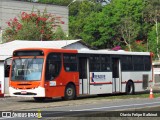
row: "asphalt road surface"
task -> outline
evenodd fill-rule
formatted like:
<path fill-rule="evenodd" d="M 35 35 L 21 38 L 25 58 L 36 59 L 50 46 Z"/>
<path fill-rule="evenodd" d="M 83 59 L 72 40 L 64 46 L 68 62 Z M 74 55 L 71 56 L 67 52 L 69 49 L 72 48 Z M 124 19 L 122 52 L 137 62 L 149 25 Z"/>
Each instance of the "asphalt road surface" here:
<path fill-rule="evenodd" d="M 45 103 L 30 103 L 32 101 L 28 100 L 25 101 L 26 106 L 33 106 L 26 109 L 18 109 L 18 108 L 12 111 L 4 111 L 3 116 L 3 118 L 1 117 L 0 119 L 8 119 L 18 120 L 25 119 L 23 120 L 33 119 L 37 119 L 37 117 L 41 118 L 42 119 L 49 119 L 47 120 L 56 119 L 60 119 L 64 118 L 65 119 L 69 117 L 92 117 L 96 118 L 101 117 L 109 117 L 114 118 L 112 117 L 128 118 L 143 117 L 147 117 L 151 118 L 149 120 L 153 119 L 156 120 L 160 119 L 160 98 L 156 98 L 152 99 L 146 98 L 144 99 L 137 98 L 133 99 L 127 99 L 121 100 L 123 99 L 105 100 L 101 100 L 97 99 L 94 101 L 91 99 L 84 100 L 86 99 L 79 100 L 67 101 L 50 102 L 49 105 Z M 45 104 L 49 106 L 45 107 L 39 107 Z M 4 112 L 9 112 L 8 114 L 11 114 L 11 116 L 8 115 Z M 52 104 L 56 104 L 57 102 L 57 106 L 53 106 Z M 20 104 L 22 103 L 20 102 L 16 102 Z M 33 105 L 35 104 L 36 106 Z M 29 118 L 26 117 L 31 117 Z"/>
<path fill-rule="evenodd" d="M 85 104 L 69 106 L 61 106 L 61 107 L 45 108 L 40 110 L 44 113 L 43 114 L 43 116 L 48 117 L 53 117 L 70 116 L 83 116 L 84 113 L 86 117 L 86 113 L 88 114 L 97 113 L 95 112 L 100 112 L 117 111 L 136 111 L 143 108 L 143 110 L 144 112 L 146 107 L 146 110 L 149 110 L 149 108 L 153 108 L 153 107 L 160 108 L 160 98 L 155 98 L 157 99 L 136 99 L 122 100 L 118 100 L 107 102 L 109 101 L 105 102 L 105 101 L 93 104 Z M 40 109 L 30 109 L 33 111 L 37 111 Z M 159 110 L 155 109 L 156 112 Z M 154 109 L 152 109 L 153 112 Z M 44 110 L 46 112 L 43 112 Z M 113 113 L 115 112 L 111 112 Z M 114 115 L 116 114 L 112 114 Z"/>

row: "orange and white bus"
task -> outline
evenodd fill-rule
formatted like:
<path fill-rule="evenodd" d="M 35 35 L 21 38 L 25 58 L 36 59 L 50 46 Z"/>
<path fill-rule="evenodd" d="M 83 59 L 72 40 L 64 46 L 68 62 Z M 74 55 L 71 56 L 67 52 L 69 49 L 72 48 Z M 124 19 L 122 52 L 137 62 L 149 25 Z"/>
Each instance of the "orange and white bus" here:
<path fill-rule="evenodd" d="M 96 50 L 71 50 L 61 49 L 39 48 L 27 48 L 13 51 L 13 58 L 11 67 L 10 71 L 10 84 L 9 88 L 10 96 L 30 97 L 34 97 L 35 100 L 44 100 L 45 98 L 62 97 L 68 100 L 76 98 L 76 96 L 87 94 L 88 95 L 98 94 L 117 93 L 121 93 L 134 94 L 134 92 L 145 91 L 153 83 L 152 64 L 152 54 L 148 52 L 136 52 L 118 51 Z"/>

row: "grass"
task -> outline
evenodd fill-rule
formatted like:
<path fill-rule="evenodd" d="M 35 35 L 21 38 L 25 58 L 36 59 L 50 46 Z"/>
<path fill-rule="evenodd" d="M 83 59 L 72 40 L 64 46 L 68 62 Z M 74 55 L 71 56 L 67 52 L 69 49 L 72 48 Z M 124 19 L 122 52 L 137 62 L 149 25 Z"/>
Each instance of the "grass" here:
<path fill-rule="evenodd" d="M 150 94 L 148 93 L 137 93 L 133 95 L 118 94 L 107 94 L 101 95 L 98 97 L 94 97 L 94 99 L 125 99 L 138 98 L 149 98 L 150 96 Z M 154 98 L 156 98 L 160 97 L 160 93 L 155 93 L 153 94 Z"/>

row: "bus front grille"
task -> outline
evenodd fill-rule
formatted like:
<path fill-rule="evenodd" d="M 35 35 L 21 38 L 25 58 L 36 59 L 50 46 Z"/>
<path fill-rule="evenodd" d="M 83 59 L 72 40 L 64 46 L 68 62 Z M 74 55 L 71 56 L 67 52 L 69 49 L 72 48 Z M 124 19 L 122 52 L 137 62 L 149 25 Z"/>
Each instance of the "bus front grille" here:
<path fill-rule="evenodd" d="M 24 86 L 27 85 L 25 86 L 31 85 L 33 84 L 16 84 L 18 85 L 22 86 L 20 85 Z"/>
<path fill-rule="evenodd" d="M 35 93 L 28 92 L 25 94 L 21 94 L 21 92 L 12 93 L 15 95 L 38 95 Z"/>

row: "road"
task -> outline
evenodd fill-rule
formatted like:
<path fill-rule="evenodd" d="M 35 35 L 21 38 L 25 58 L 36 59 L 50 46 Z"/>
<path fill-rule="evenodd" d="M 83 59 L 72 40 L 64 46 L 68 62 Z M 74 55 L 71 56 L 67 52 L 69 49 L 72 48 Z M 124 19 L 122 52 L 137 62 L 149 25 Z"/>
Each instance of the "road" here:
<path fill-rule="evenodd" d="M 87 112 L 87 114 L 90 113 L 100 112 L 111 111 L 125 111 L 127 110 L 134 111 L 138 109 L 147 108 L 148 111 L 150 109 L 148 108 L 159 107 L 159 111 L 160 109 L 160 98 L 155 98 L 157 99 L 136 99 L 122 100 L 104 101 L 103 102 L 101 101 L 94 104 L 93 103 L 89 104 L 85 104 L 69 106 L 65 106 L 49 108 L 44 108 L 40 110 L 46 112 L 42 115 L 47 117 L 49 116 L 53 117 L 58 116 L 58 117 L 65 116 L 77 116 L 81 114 L 82 114 L 83 117 L 83 114 Z M 40 109 L 30 109 L 33 111 L 37 111 Z M 51 111 L 52 112 L 47 112 L 47 111 Z M 142 110 L 145 111 L 145 109 Z M 158 109 L 154 110 L 157 111 L 157 110 Z"/>
<path fill-rule="evenodd" d="M 107 117 L 114 117 L 112 116 L 119 117 L 127 117 L 122 115 L 123 112 L 126 113 L 126 111 L 135 112 L 141 114 L 141 111 L 148 111 L 152 112 L 152 117 L 159 116 L 160 116 L 160 112 L 157 113 L 157 111 L 160 111 L 160 98 L 149 99 L 149 98 L 141 98 L 123 99 L 125 100 L 119 99 L 110 100 L 104 99 L 97 99 L 91 98 L 81 99 L 69 101 L 63 101 L 59 99 L 52 101 L 48 101 L 44 103 L 37 103 L 32 100 L 34 99 L 28 98 L 14 98 L 10 97 L 8 98 L 0 99 L 1 100 L 0 105 L 1 105 L 0 109 L 4 111 L 11 111 L 11 110 L 16 113 L 18 110 L 18 113 L 32 113 L 30 112 L 38 113 L 39 109 L 42 116 L 42 118 L 48 119 L 51 118 L 63 117 L 68 116 L 66 117 L 74 116 L 78 117 L 79 116 L 84 117 L 89 116 L 94 117 L 92 116 Z M 22 118 L 5 118 L 6 119 L 21 120 Z M 32 118 L 24 118 L 22 119 L 26 120 Z M 119 112 L 109 112 L 111 111 L 121 111 Z M 138 117 L 136 116 L 131 116 L 134 117 Z M 0 119 L 5 119 L 1 118 Z"/>

